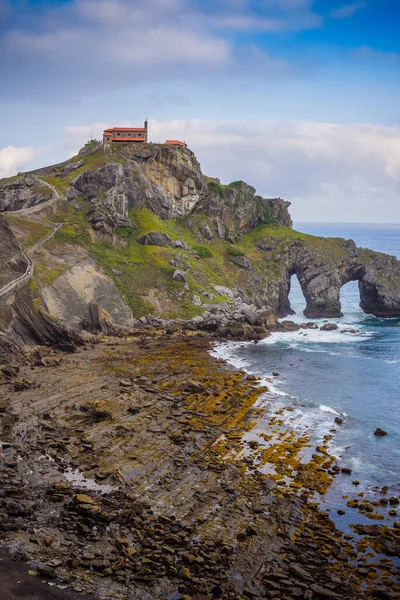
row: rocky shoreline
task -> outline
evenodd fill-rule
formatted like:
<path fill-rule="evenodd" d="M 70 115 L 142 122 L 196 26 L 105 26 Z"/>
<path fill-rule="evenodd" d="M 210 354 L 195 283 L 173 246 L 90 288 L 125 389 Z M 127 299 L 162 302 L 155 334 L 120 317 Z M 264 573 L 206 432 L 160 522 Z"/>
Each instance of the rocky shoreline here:
<path fill-rule="evenodd" d="M 310 442 L 280 428 L 280 415 L 271 413 L 270 430 L 265 432 L 265 446 L 247 437 L 263 411 L 258 401 L 265 390 L 258 379 L 210 357 L 211 337 L 200 331 L 166 331 L 160 328 L 139 331 L 125 340 L 106 338 L 70 354 L 41 347 L 32 351 L 27 367 L 4 367 L 0 382 L 0 524 L 1 540 L 37 587 L 44 586 L 37 598 L 76 598 L 58 593 L 91 594 L 93 598 L 193 600 L 267 598 L 281 600 L 339 598 L 400 598 L 397 567 L 400 547 L 400 524 L 359 526 L 351 537 L 337 530 L 327 512 L 322 512 L 315 497 L 325 492 L 338 470 L 329 452 L 329 439 L 314 449 L 307 464 L 301 459 Z M 23 597 L 16 582 L 8 597 Z"/>

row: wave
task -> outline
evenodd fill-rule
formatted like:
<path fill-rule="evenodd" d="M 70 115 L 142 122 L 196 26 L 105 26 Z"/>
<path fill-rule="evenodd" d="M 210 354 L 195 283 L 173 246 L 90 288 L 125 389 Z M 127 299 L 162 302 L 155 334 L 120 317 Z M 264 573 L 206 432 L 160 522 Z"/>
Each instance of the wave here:
<path fill-rule="evenodd" d="M 360 331 L 353 333 L 346 331 L 347 327 L 333 331 L 322 331 L 319 329 L 300 330 L 291 332 L 275 332 L 260 342 L 262 344 L 285 344 L 292 345 L 293 343 L 297 345 L 306 343 L 307 344 L 313 343 L 318 345 L 323 344 L 349 344 L 362 341 L 374 335 L 372 331 Z"/>
<path fill-rule="evenodd" d="M 339 416 L 342 414 L 338 412 L 334 409 L 328 406 L 322 404 L 322 405 L 319 406 L 319 410 L 323 412 L 330 413 Z"/>

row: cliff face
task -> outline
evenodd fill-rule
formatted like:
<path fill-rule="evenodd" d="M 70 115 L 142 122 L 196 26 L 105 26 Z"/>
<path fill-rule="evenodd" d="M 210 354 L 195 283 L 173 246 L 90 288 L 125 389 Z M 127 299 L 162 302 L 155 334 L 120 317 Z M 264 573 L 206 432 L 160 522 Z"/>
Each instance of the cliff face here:
<path fill-rule="evenodd" d="M 7 211 L 14 211 L 31 207 L 46 201 L 52 197 L 52 193 L 50 189 L 30 174 L 25 176 L 20 176 L 4 180 L 0 188 L 0 212 Z"/>
<path fill-rule="evenodd" d="M 0 295 L 6 326 L 2 323 L 3 330 L 11 328 L 21 341 L 60 339 L 65 346 L 74 337 L 63 336 L 61 332 L 99 331 L 116 332 L 156 318 L 189 319 L 189 326 L 215 330 L 224 334 L 245 335 L 249 326 L 262 333 L 280 316 L 290 315 L 289 293 L 291 276 L 298 276 L 306 301 L 305 315 L 311 318 L 341 316 L 340 288 L 350 280 L 359 280 L 360 302 L 364 312 L 383 317 L 400 316 L 400 263 L 395 258 L 356 247 L 353 241 L 314 237 L 293 231 L 287 202 L 279 198 L 264 199 L 248 184 L 239 180 L 223 186 L 218 180 L 205 177 L 195 156 L 189 149 L 154 145 L 125 144 L 111 147 L 95 143 L 87 145 L 74 159 L 23 176 L 0 182 L 0 198 L 10 211 L 0 223 L 6 234 L 0 247 L 2 264 L 12 265 L 1 270 L 5 284 L 23 269 L 20 247 L 13 232 L 17 233 L 20 243 L 31 252 L 35 269 L 30 280 L 10 293 Z M 40 249 L 35 243 L 57 222 L 63 225 Z M 57 202 L 47 202 L 53 194 Z"/>

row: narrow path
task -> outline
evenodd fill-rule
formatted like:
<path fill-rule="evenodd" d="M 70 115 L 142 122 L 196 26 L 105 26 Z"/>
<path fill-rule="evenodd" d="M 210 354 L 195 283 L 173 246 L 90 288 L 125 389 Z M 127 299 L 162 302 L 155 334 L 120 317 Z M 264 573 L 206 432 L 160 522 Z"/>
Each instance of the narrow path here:
<path fill-rule="evenodd" d="M 22 256 L 26 261 L 27 266 L 24 274 L 13 280 L 1 288 L 0 289 L 0 297 L 5 295 L 20 284 L 28 280 L 32 277 L 34 270 L 34 261 L 30 258 L 29 254 L 35 251 L 42 245 L 51 239 L 63 226 L 63 224 L 57 224 L 50 233 L 47 234 L 43 239 L 36 243 L 24 253 L 22 253 Z M 53 190 L 53 198 L 46 203 L 47 207 L 51 203 L 63 198 L 60 192 L 51 184 L 40 179 L 41 178 L 35 177 L 39 181 L 49 187 Z M 44 206 L 43 203 L 27 209 L 22 209 L 18 211 L 12 211 L 12 214 L 17 213 L 24 216 L 36 212 Z"/>

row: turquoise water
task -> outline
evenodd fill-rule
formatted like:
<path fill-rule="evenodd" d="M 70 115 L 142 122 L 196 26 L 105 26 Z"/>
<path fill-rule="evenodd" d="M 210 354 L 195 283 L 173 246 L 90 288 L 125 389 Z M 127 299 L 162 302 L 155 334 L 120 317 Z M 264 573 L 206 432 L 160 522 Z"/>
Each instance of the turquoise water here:
<path fill-rule="evenodd" d="M 273 409 L 289 405 L 295 410 L 287 415 L 287 425 L 302 433 L 311 431 L 312 441 L 317 444 L 334 426 L 334 417 L 340 414 L 344 425 L 337 426 L 330 450 L 338 459 L 338 465 L 352 468 L 352 475 L 338 477 L 330 493 L 330 500 L 334 505 L 342 494 L 349 493 L 354 497 L 353 479 L 358 479 L 361 484 L 357 491 L 364 491 L 371 496 L 376 488 L 385 485 L 389 486 L 391 494 L 400 495 L 400 319 L 384 320 L 365 315 L 359 307 L 358 282 L 351 282 L 342 288 L 341 295 L 343 318 L 328 320 L 339 324 L 340 331 L 299 330 L 299 332 L 274 334 L 259 344 L 229 343 L 220 347 L 217 352 L 234 364 L 269 379 L 275 370 L 281 375 L 272 379 L 272 391 L 269 395 L 269 404 Z M 400 257 L 400 226 L 339 224 L 318 224 L 296 223 L 295 229 L 316 235 L 352 238 L 359 245 Z M 298 321 L 307 321 L 302 313 L 306 303 L 297 280 L 293 276 L 290 300 L 296 315 L 288 318 Z M 388 432 L 388 436 L 380 438 L 373 435 L 378 426 Z M 342 333 L 343 329 L 356 329 L 358 333 Z M 325 321 L 314 321 L 320 325 Z"/>

